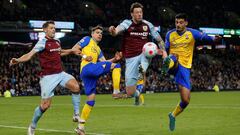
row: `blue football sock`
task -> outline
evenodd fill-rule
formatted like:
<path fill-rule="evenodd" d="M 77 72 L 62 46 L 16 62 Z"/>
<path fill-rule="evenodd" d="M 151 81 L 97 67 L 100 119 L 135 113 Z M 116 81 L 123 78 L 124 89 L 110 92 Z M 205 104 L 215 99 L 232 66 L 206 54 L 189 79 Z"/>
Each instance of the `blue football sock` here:
<path fill-rule="evenodd" d="M 40 107 L 39 105 L 38 107 L 36 107 L 33 118 L 32 119 L 32 125 L 30 125 L 34 128 L 36 128 L 38 120 L 39 120 L 45 111 L 43 111 Z"/>
<path fill-rule="evenodd" d="M 74 94 L 73 92 L 72 97 L 72 102 L 74 109 L 74 114 L 79 114 L 80 100 L 80 94 Z"/>

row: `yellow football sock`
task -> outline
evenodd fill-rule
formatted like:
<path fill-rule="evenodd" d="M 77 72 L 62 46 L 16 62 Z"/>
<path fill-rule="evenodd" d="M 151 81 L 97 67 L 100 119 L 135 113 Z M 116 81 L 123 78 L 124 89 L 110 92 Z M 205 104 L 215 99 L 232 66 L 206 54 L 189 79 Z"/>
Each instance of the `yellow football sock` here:
<path fill-rule="evenodd" d="M 114 68 L 112 72 L 113 87 L 114 90 L 120 90 L 120 86 L 121 72 L 121 68 Z"/>
<path fill-rule="evenodd" d="M 170 60 L 169 69 L 171 69 L 174 65 L 174 61 L 172 59 Z"/>
<path fill-rule="evenodd" d="M 93 107 L 87 104 L 85 104 L 82 110 L 81 117 L 80 116 L 81 119 L 86 121 L 88 118 Z M 80 123 L 80 126 L 84 126 L 86 124 L 84 123 Z"/>
<path fill-rule="evenodd" d="M 140 94 L 140 97 L 139 97 L 141 101 L 142 104 L 144 104 L 145 100 L 144 102 L 144 98 L 143 94 Z"/>
<path fill-rule="evenodd" d="M 180 104 L 178 104 L 172 113 L 173 116 L 175 117 L 179 115 L 183 110 L 180 106 Z"/>

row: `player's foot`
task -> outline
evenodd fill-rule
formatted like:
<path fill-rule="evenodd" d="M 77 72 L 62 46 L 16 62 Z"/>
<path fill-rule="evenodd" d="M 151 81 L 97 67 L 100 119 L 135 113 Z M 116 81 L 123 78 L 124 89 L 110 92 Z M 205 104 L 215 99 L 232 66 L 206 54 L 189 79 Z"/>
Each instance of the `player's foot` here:
<path fill-rule="evenodd" d="M 162 75 L 166 75 L 169 69 L 169 65 L 171 61 L 171 60 L 170 56 L 168 56 L 163 60 L 163 64 L 161 69 L 161 73 Z"/>
<path fill-rule="evenodd" d="M 79 114 L 74 114 L 73 117 L 73 122 L 79 122 L 80 120 Z"/>
<path fill-rule="evenodd" d="M 113 93 L 112 95 L 113 99 L 123 99 L 128 98 L 127 94 L 125 94 L 121 92 L 117 93 Z"/>
<path fill-rule="evenodd" d="M 139 104 L 140 106 L 139 96 L 137 97 L 135 97 L 135 101 L 134 105 L 138 106 Z"/>
<path fill-rule="evenodd" d="M 170 131 L 174 131 L 175 127 L 175 118 L 172 114 L 171 111 L 168 116 L 169 116 L 169 127 Z"/>
<path fill-rule="evenodd" d="M 78 126 L 75 130 L 75 132 L 79 135 L 85 135 L 85 132 L 84 127 Z"/>
<path fill-rule="evenodd" d="M 27 135 L 34 135 L 35 131 L 35 127 L 34 129 L 31 125 L 29 125 Z"/>

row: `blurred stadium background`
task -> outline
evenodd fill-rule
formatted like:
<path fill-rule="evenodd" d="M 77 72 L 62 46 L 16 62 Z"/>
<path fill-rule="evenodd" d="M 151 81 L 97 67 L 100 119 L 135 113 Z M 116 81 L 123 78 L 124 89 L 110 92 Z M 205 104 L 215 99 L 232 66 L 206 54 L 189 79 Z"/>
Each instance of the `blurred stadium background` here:
<path fill-rule="evenodd" d="M 24 108 L 28 105 L 20 103 L 17 110 L 9 109 L 3 106 L 11 102 L 6 101 L 2 98 L 5 91 L 9 90 L 13 96 L 27 96 L 40 95 L 39 77 L 38 76 L 39 69 L 37 57 L 26 63 L 10 68 L 8 62 L 13 57 L 18 57 L 31 50 L 37 41 L 44 36 L 41 25 L 45 20 L 53 20 L 57 22 L 56 26 L 57 32 L 56 36 L 61 39 L 62 48 L 70 48 L 84 36 L 88 35 L 90 27 L 100 24 L 106 29 L 111 25 L 116 25 L 124 19 L 129 17 L 129 10 L 131 3 L 136 2 L 132 0 L 111 1 L 109 0 L 28 0 L 1 0 L 0 3 L 0 113 L 0 124 L 4 125 L 4 123 L 8 120 L 4 117 L 8 117 L 6 110 L 15 111 L 20 111 L 19 116 L 25 112 L 20 107 Z M 240 2 L 232 0 L 168 0 L 139 0 L 144 6 L 144 18 L 152 22 L 160 34 L 164 37 L 167 31 L 175 27 L 174 20 L 174 16 L 180 12 L 184 12 L 188 14 L 189 18 L 189 27 L 198 29 L 210 35 L 219 35 L 223 36 L 221 43 L 214 45 L 199 43 L 196 47 L 194 54 L 193 66 L 191 75 L 192 91 L 213 91 L 213 87 L 217 85 L 221 91 L 237 91 L 232 93 L 233 98 L 230 102 L 231 96 L 225 99 L 225 94 L 221 94 L 221 99 L 215 95 L 216 99 L 209 98 L 209 95 L 205 95 L 215 103 L 220 105 L 223 100 L 230 104 L 235 104 L 233 111 L 235 117 L 240 108 L 239 102 L 240 86 L 240 16 L 239 8 Z M 160 76 L 160 70 L 162 61 L 160 57 L 155 57 L 148 71 L 147 85 L 145 91 L 147 93 L 174 92 L 178 91 L 170 76 L 165 78 Z M 110 57 L 121 47 L 121 37 L 113 38 L 105 31 L 101 46 L 106 57 Z M 62 58 L 64 67 L 66 72 L 70 73 L 77 78 L 82 89 L 82 83 L 79 77 L 79 57 L 71 55 Z M 97 89 L 99 94 L 107 94 L 112 93 L 112 83 L 110 74 L 99 79 Z M 35 101 L 37 97 L 31 97 L 24 99 L 28 97 L 21 97 L 12 103 L 17 104 L 19 99 L 23 98 L 24 101 L 35 103 L 29 111 L 27 119 L 22 118 L 17 118 L 16 120 L 30 120 L 31 112 L 34 106 L 39 103 Z M 152 105 L 155 112 L 156 110 L 154 104 L 161 104 L 162 100 L 165 104 L 178 94 L 174 93 L 170 98 L 162 99 Z M 69 95 L 68 91 L 58 86 L 56 91 L 56 95 Z M 110 134 L 129 133 L 121 130 L 125 127 L 120 127 L 119 131 L 108 133 Z M 213 132 L 217 134 L 226 133 L 234 134 L 238 131 L 230 132 L 231 127 L 225 132 Z M 155 99 L 154 95 L 146 96 L 146 101 L 153 102 L 151 98 Z M 152 133 L 137 131 L 130 134 L 150 134 Z M 201 134 L 198 129 L 192 129 L 193 134 Z M 7 134 L 6 129 L 0 126 L 0 132 Z M 121 90 L 124 90 L 124 77 L 121 82 Z M 216 130 L 209 128 L 210 131 L 202 132 L 206 134 Z M 57 103 L 62 103 L 61 98 L 58 97 Z M 238 119 L 234 125 L 239 125 L 239 116 Z M 16 121 L 12 121 L 7 124 L 16 124 Z M 204 100 L 205 97 L 198 93 L 202 98 L 199 100 Z M 155 94 L 161 96 L 169 96 L 165 94 Z M 101 132 L 96 126 L 96 132 Z M 176 133 L 182 134 L 185 132 L 181 131 Z M 24 122 L 19 125 L 26 126 Z M 211 113 L 216 113 L 217 108 Z M 103 95 L 100 100 L 106 98 Z M 192 104 L 200 102 L 194 102 L 194 96 Z M 153 134 L 158 134 L 154 130 Z M 20 131 L 17 132 L 8 134 L 15 134 Z M 122 62 L 123 68 L 125 64 Z M 191 132 L 186 133 L 191 135 Z M 56 112 L 49 112 L 50 114 Z"/>

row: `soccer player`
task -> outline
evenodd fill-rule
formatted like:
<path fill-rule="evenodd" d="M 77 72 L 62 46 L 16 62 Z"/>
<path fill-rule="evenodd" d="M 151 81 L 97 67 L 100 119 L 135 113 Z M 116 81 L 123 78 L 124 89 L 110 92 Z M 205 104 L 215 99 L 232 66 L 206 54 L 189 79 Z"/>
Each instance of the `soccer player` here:
<path fill-rule="evenodd" d="M 167 55 L 167 54 L 165 50 L 165 46 L 164 42 L 161 37 L 156 30 L 155 31 L 153 24 L 143 19 L 143 8 L 142 4 L 136 2 L 132 4 L 130 8 L 130 12 L 132 19 L 127 19 L 125 20 L 116 27 L 112 26 L 109 27 L 109 31 L 112 36 L 116 36 L 122 33 L 123 33 L 123 39 L 122 52 L 126 59 L 125 81 L 127 94 L 128 96 L 132 96 L 136 98 L 135 103 L 135 105 L 139 105 L 139 91 L 136 91 L 136 85 L 138 78 L 139 71 L 138 70 L 139 65 L 141 64 L 143 69 L 144 75 L 144 83 L 145 85 L 146 75 L 146 71 L 150 63 L 151 59 L 146 58 L 142 53 L 142 49 L 144 44 L 151 41 L 150 36 L 154 38 L 158 43 L 159 46 L 163 53 L 163 57 L 164 59 Z"/>
<path fill-rule="evenodd" d="M 64 72 L 61 65 L 61 56 L 71 54 L 73 53 L 77 55 L 81 53 L 79 50 L 67 49 L 66 50 L 62 49 L 61 50 L 60 41 L 54 38 L 55 36 L 55 25 L 53 21 L 48 21 L 43 24 L 43 29 L 46 35 L 43 39 L 39 40 L 32 50 L 18 58 L 12 58 L 10 62 L 10 66 L 29 61 L 37 52 L 39 55 L 40 65 L 42 70 L 41 73 L 40 81 L 41 91 L 41 102 L 39 106 L 35 109 L 31 124 L 29 126 L 28 131 L 28 135 L 34 135 L 35 130 L 37 125 L 37 123 L 42 116 L 45 111 L 50 107 L 55 88 L 59 84 L 64 87 L 69 89 L 72 93 L 72 101 L 74 108 L 74 113 L 73 120 L 76 121 L 80 120 L 79 116 L 80 94 L 80 89 L 78 83 L 75 78 L 71 75 Z"/>
<path fill-rule="evenodd" d="M 98 78 L 103 75 L 110 72 L 112 70 L 114 78 L 113 79 L 113 85 L 115 85 L 115 83 L 120 83 L 120 76 L 121 72 L 120 68 L 120 64 L 114 63 L 112 62 L 114 62 L 121 59 L 121 53 L 117 52 L 114 58 L 107 60 L 105 58 L 98 44 L 102 39 L 103 28 L 101 26 L 97 26 L 92 28 L 91 37 L 87 36 L 80 40 L 73 48 L 74 49 L 82 50 L 83 58 L 86 56 L 90 56 L 92 57 L 92 61 L 91 62 L 84 60 L 83 59 L 81 63 L 80 76 L 84 84 L 85 92 L 87 96 L 87 100 L 82 110 L 78 127 L 74 130 L 80 135 L 85 135 L 85 129 L 84 131 L 85 124 L 93 108 L 95 103 L 96 91 L 96 86 Z"/>
<path fill-rule="evenodd" d="M 175 24 L 176 28 L 167 32 L 165 41 L 166 43 L 166 50 L 169 50 L 169 56 L 168 56 L 164 59 L 164 63 L 162 69 L 163 73 L 167 73 L 167 72 L 174 75 L 174 78 L 178 86 L 178 88 L 180 92 L 181 100 L 180 102 L 173 111 L 174 112 L 169 113 L 169 128 L 172 132 L 175 128 L 175 119 L 188 105 L 190 101 L 190 92 L 191 88 L 190 79 L 190 70 L 192 66 L 192 62 L 194 46 L 196 41 L 200 41 L 211 42 L 218 41 L 221 37 L 217 36 L 213 37 L 208 36 L 206 33 L 199 32 L 198 30 L 192 29 L 187 27 L 188 23 L 187 15 L 185 13 L 181 13 L 176 15 L 175 20 Z"/>

